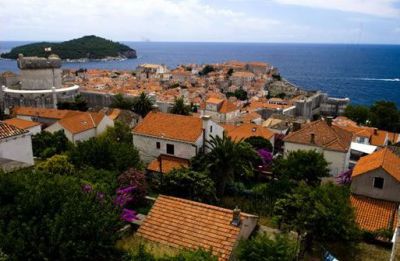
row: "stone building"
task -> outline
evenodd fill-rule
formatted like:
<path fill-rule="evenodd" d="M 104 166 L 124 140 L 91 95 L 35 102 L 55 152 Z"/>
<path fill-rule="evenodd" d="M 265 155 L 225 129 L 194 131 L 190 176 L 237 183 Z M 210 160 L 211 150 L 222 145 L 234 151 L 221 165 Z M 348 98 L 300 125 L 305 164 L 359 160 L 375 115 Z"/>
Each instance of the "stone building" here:
<path fill-rule="evenodd" d="M 61 59 L 56 55 L 52 54 L 48 58 L 42 57 L 25 57 L 21 54 L 20 54 L 17 61 L 18 68 L 20 69 L 20 85 L 9 86 L 3 85 L 0 92 L 0 97 L 4 103 L 2 105 L 5 112 L 8 113 L 10 108 L 17 106 L 39 107 L 46 108 L 57 108 L 57 103 L 61 101 L 68 101 L 73 99 L 79 91 L 79 86 L 75 85 L 70 87 L 64 87 L 62 84 L 62 80 Z"/>

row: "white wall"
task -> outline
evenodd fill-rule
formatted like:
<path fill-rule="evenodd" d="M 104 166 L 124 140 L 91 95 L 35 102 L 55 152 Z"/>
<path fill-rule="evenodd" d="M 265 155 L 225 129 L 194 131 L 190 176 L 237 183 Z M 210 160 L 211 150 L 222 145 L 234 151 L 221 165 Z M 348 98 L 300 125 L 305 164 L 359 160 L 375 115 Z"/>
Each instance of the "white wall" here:
<path fill-rule="evenodd" d="M 31 132 L 33 136 L 34 135 L 40 133 L 41 133 L 41 125 L 36 125 L 38 126 L 34 126 L 32 127 L 27 129 L 29 132 L 30 130 L 30 134 Z"/>
<path fill-rule="evenodd" d="M 23 162 L 30 165 L 34 165 L 33 156 L 31 136 L 31 133 L 21 135 L 3 139 L 0 140 L 0 157 L 3 158 Z"/>
<path fill-rule="evenodd" d="M 350 150 L 350 148 L 348 152 L 343 152 L 327 150 L 324 150 L 320 147 L 301 144 L 286 142 L 285 141 L 284 148 L 284 153 L 286 154 L 291 151 L 302 150 L 315 150 L 321 153 L 323 153 L 325 159 L 329 164 L 330 173 L 332 176 L 336 176 L 344 171 L 348 169 L 349 164 Z"/>
<path fill-rule="evenodd" d="M 140 135 L 133 133 L 133 143 L 135 147 L 139 150 L 141 158 L 144 162 L 148 163 L 156 158 L 161 154 L 167 154 L 166 148 L 168 143 L 174 145 L 174 156 L 187 159 L 194 157 L 201 146 L 202 137 L 199 137 L 197 141 L 192 143 L 188 143 L 177 141 L 175 141 L 148 136 Z M 160 142 L 160 149 L 157 149 L 156 142 Z"/>

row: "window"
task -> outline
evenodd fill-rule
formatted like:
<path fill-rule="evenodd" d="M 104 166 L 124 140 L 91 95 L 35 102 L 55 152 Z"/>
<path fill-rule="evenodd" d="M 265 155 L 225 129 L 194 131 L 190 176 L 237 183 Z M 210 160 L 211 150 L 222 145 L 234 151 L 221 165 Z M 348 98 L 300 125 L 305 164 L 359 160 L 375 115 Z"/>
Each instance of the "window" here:
<path fill-rule="evenodd" d="M 212 127 L 214 126 L 210 126 L 210 131 L 212 134 L 213 128 Z"/>
<path fill-rule="evenodd" d="M 159 149 L 160 149 L 160 142 L 156 142 L 156 148 Z"/>
<path fill-rule="evenodd" d="M 170 144 L 167 144 L 166 146 L 167 154 L 175 155 L 174 154 L 174 145 Z"/>
<path fill-rule="evenodd" d="M 384 179 L 380 177 L 375 177 L 374 180 L 373 184 L 374 188 L 383 189 L 384 181 Z"/>

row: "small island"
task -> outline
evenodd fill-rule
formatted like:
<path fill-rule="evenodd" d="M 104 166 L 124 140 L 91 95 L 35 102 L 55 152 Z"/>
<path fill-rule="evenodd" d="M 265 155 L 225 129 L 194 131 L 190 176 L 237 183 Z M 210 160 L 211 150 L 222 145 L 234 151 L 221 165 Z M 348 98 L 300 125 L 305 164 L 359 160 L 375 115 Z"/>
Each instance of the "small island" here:
<path fill-rule="evenodd" d="M 97 36 L 92 35 L 90 36 L 85 36 L 80 38 L 58 43 L 50 42 L 41 42 L 24 45 L 13 48 L 10 52 L 1 54 L 1 58 L 13 59 L 17 59 L 19 54 L 23 54 L 25 56 L 36 56 L 40 57 L 47 56 L 45 49 L 50 47 L 52 53 L 57 54 L 61 59 L 69 61 L 76 61 L 83 60 L 81 61 L 94 60 L 107 59 L 111 60 L 116 59 L 128 59 L 137 58 L 136 51 L 128 46 L 123 44 L 102 38 Z"/>

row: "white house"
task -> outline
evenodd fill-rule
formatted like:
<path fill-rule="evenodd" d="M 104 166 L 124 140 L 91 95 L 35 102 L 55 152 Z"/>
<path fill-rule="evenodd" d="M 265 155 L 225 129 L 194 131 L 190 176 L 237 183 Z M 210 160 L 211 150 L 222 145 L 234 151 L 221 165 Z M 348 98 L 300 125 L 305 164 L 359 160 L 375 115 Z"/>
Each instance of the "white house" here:
<path fill-rule="evenodd" d="M 158 112 L 150 112 L 133 130 L 133 145 L 139 150 L 142 160 L 147 163 L 155 159 L 161 155 L 171 155 L 180 158 L 189 159 L 197 155 L 205 145 L 207 140 L 210 140 L 211 136 L 223 136 L 223 128 L 215 122 L 211 120 L 209 116 L 204 116 L 201 118 Z"/>
<path fill-rule="evenodd" d="M 49 126 L 49 127 L 44 130 L 53 133 L 62 129 L 70 142 L 75 143 L 79 141 L 84 141 L 97 136 L 101 134 L 105 131 L 108 126 L 113 127 L 114 123 L 112 119 L 107 116 L 103 113 L 85 112 L 81 112 L 79 113 L 62 119 Z"/>
<path fill-rule="evenodd" d="M 210 115 L 213 120 L 219 123 L 228 123 L 236 121 L 234 120 L 239 120 L 241 116 L 240 109 L 233 103 L 228 100 L 224 99 L 214 98 L 210 98 L 205 102 L 206 103 L 201 105 L 201 111 L 200 111 L 202 115 Z"/>
<path fill-rule="evenodd" d="M 41 124 L 38 122 L 31 121 L 29 120 L 25 120 L 18 118 L 11 118 L 3 121 L 8 124 L 24 130 L 27 130 L 33 135 L 37 134 L 41 132 Z"/>
<path fill-rule="evenodd" d="M 351 149 L 352 133 L 351 133 L 336 126 L 332 126 L 331 122 L 327 122 L 323 120 L 318 120 L 305 125 L 299 130 L 291 133 L 284 138 L 284 150 L 285 154 L 291 151 L 302 150 L 315 150 L 323 154 L 326 160 L 329 164 L 330 173 L 332 176 L 336 176 L 349 168 L 350 151 Z"/>
<path fill-rule="evenodd" d="M 0 121 L 0 166 L 3 170 L 8 171 L 17 168 L 31 166 L 34 164 L 32 148 L 31 134 L 28 130 L 24 130 Z"/>

